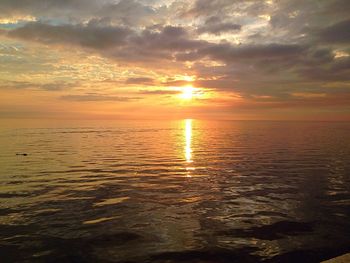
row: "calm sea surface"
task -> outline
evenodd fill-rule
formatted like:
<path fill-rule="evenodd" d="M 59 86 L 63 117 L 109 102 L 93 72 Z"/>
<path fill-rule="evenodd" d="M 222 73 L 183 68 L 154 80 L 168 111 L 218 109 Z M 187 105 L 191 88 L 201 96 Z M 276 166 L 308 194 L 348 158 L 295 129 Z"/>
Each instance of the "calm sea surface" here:
<path fill-rule="evenodd" d="M 1 128 L 0 133 L 0 262 L 214 262 L 317 262 L 350 251 L 350 123 L 314 122 L 209 122 L 193 120 L 175 122 L 144 123 L 138 122 L 124 122 L 99 125 L 76 125 L 46 128 Z"/>

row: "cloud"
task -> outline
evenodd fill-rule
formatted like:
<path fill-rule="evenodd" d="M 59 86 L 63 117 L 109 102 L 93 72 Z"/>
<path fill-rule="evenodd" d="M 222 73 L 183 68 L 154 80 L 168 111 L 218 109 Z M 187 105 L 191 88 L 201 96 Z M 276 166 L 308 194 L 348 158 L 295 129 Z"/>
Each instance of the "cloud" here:
<path fill-rule="evenodd" d="M 216 35 L 220 35 L 221 33 L 232 32 L 237 32 L 241 30 L 242 26 L 238 24 L 230 22 L 222 22 L 218 17 L 214 16 L 206 20 L 204 24 L 197 29 L 198 33 L 200 34 L 204 33 L 208 33 Z"/>
<path fill-rule="evenodd" d="M 46 83 L 35 83 L 23 81 L 4 81 L 0 83 L 0 89 L 38 89 L 48 91 L 54 91 L 65 90 L 73 88 L 77 86 L 77 83 L 58 82 Z"/>
<path fill-rule="evenodd" d="M 115 20 L 120 22 L 125 25 L 144 24 L 148 22 L 147 20 L 149 20 L 156 15 L 156 10 L 150 6 L 142 4 L 141 2 L 133 0 L 122 0 L 116 3 L 108 3 L 102 6 L 100 10 L 96 12 L 99 17 L 108 17 Z"/>
<path fill-rule="evenodd" d="M 180 60 L 195 61 L 200 59 L 204 57 L 209 57 L 212 59 L 229 63 L 244 60 L 254 60 L 256 61 L 260 59 L 281 60 L 303 56 L 304 56 L 308 48 L 306 46 L 295 44 L 281 44 L 273 43 L 265 45 L 246 45 L 242 46 L 238 45 L 233 45 L 230 43 L 219 43 L 217 44 L 207 43 L 190 54 L 190 52 L 184 53 L 179 53 L 176 57 Z"/>
<path fill-rule="evenodd" d="M 151 95 L 169 95 L 180 94 L 181 92 L 182 91 L 170 90 L 140 90 L 139 92 L 140 94 Z"/>
<path fill-rule="evenodd" d="M 289 94 L 327 94 L 323 99 L 317 95 L 309 95 L 315 100 L 326 99 L 340 101 L 336 85 L 342 85 L 344 94 L 348 90 L 350 78 L 349 35 L 350 22 L 347 10 L 350 1 L 342 0 L 319 1 L 285 0 L 278 1 L 198 0 L 194 1 L 134 0 L 3 0 L 0 5 L 0 18 L 11 20 L 29 17 L 36 21 L 28 22 L 12 22 L 11 26 L 1 26 L 0 33 L 1 40 L 8 41 L 10 46 L 26 50 L 20 53 L 15 50 L 0 48 L 0 72 L 5 79 L 17 79 L 46 78 L 40 82 L 48 84 L 35 84 L 24 82 L 11 83 L 2 81 L 1 87 L 24 89 L 58 90 L 70 88 L 72 84 L 57 83 L 49 77 L 64 79 L 82 79 L 81 82 L 91 83 L 91 79 L 82 74 L 78 76 L 70 70 L 59 68 L 56 63 L 33 59 L 35 54 L 32 50 L 42 48 L 30 43 L 41 43 L 51 50 L 58 47 L 52 56 L 47 53 L 41 57 L 49 57 L 61 62 L 76 63 L 77 68 L 89 67 L 92 75 L 98 75 L 98 79 L 110 78 L 114 87 L 121 86 L 126 89 L 134 90 L 137 85 L 156 86 L 158 90 L 137 90 L 133 93 L 148 95 L 170 95 L 176 92 L 163 90 L 157 86 L 184 86 L 189 82 L 180 80 L 179 75 L 195 75 L 197 80 L 191 83 L 197 87 L 208 88 L 215 91 L 239 94 L 242 98 L 253 100 L 273 98 L 275 104 L 298 100 L 299 105 L 302 96 L 293 96 Z M 67 95 L 61 99 L 75 101 L 131 101 L 137 98 L 90 93 L 79 95 Z M 90 61 L 77 59 L 91 56 L 103 56 L 104 63 L 114 66 L 112 71 L 103 77 L 94 71 L 101 71 L 105 64 L 91 66 Z M 77 55 L 75 61 L 65 58 L 64 52 L 72 48 Z M 344 54 L 340 57 L 334 55 L 338 53 Z M 83 85 L 92 89 L 92 85 Z"/>
<path fill-rule="evenodd" d="M 77 25 L 51 25 L 40 22 L 32 22 L 28 23 L 22 27 L 9 31 L 7 36 L 11 37 L 26 40 L 34 41 L 46 44 L 68 44 L 97 49 L 102 49 L 120 46 L 124 44 L 128 35 L 132 33 L 130 30 L 123 27 L 111 26 L 100 26 L 92 21 L 86 25 L 81 24 Z"/>
<path fill-rule="evenodd" d="M 2 0 L 0 6 L 0 19 L 3 18 L 9 19 L 15 21 L 30 17 L 42 21 L 52 20 L 59 24 L 63 21 L 68 22 L 81 23 L 96 18 L 108 19 L 112 23 L 120 25 L 135 26 L 139 25 L 152 24 L 163 19 L 157 14 L 160 12 L 166 7 L 160 3 L 151 3 L 150 1 L 122 0 L 117 1 L 111 0 L 63 0 L 59 1 L 55 0 Z"/>
<path fill-rule="evenodd" d="M 22 27 L 9 31 L 8 36 L 48 44 L 74 45 L 95 50 L 104 56 L 122 62 L 139 63 L 143 64 L 152 63 L 157 67 L 166 63 L 174 66 L 176 62 L 181 63 L 185 61 L 199 62 L 208 59 L 212 61 L 219 61 L 225 63 L 222 67 L 209 67 L 202 79 L 197 85 L 214 89 L 236 90 L 242 93 L 258 92 L 248 87 L 261 85 L 252 83 L 254 79 L 263 82 L 267 79 L 272 84 L 263 92 L 276 92 L 276 86 L 287 81 L 297 81 L 298 77 L 311 80 L 323 79 L 336 80 L 347 80 L 346 75 L 347 71 L 340 68 L 348 67 L 346 62 L 334 64 L 332 50 L 328 48 L 316 48 L 304 43 L 296 44 L 278 43 L 237 45 L 227 42 L 214 43 L 204 40 L 198 40 L 193 38 L 185 27 L 171 26 L 160 26 L 153 28 L 147 28 L 138 32 L 129 28 L 116 26 L 106 25 L 95 20 L 93 20 L 86 24 L 70 25 L 51 25 L 40 22 L 29 23 Z M 154 85 L 154 80 L 145 77 L 129 78 L 124 82 L 127 84 Z M 68 97 L 64 99 L 84 101 L 89 100 L 107 100 L 102 96 L 90 95 L 86 97 Z M 182 81 L 168 81 L 160 84 L 167 86 L 183 86 L 189 83 Z M 218 72 L 220 79 L 216 76 L 215 80 L 205 80 L 209 74 L 213 74 L 218 69 L 225 72 L 223 74 Z M 338 66 L 338 73 L 334 71 Z M 112 100 L 109 96 L 108 100 Z"/>
<path fill-rule="evenodd" d="M 154 84 L 154 79 L 145 77 L 141 77 L 137 78 L 129 78 L 124 82 L 127 84 L 135 84 L 146 85 L 150 85 Z"/>
<path fill-rule="evenodd" d="M 66 0 L 62 1 L 50 0 L 2 0 L 0 6 L 0 17 L 4 17 L 23 16 L 29 15 L 39 17 L 43 16 L 46 17 L 58 18 L 59 17 L 77 17 L 91 13 L 91 10 L 99 9 L 101 4 L 97 1 L 91 0 Z"/>
<path fill-rule="evenodd" d="M 191 84 L 191 82 L 184 80 L 178 80 L 168 79 L 168 80 L 161 83 L 161 85 L 171 87 L 177 87 L 186 86 L 190 84 Z"/>
<path fill-rule="evenodd" d="M 220 10 L 224 10 L 225 8 L 234 4 L 238 1 L 226 0 L 196 0 L 192 8 L 186 12 L 187 15 L 204 16 L 218 12 Z"/>
<path fill-rule="evenodd" d="M 324 42 L 334 44 L 332 43 L 346 44 L 350 43 L 350 29 L 349 31 L 350 25 L 350 19 L 348 20 L 342 21 L 338 23 L 332 25 L 328 27 L 322 29 L 318 32 L 318 36 L 320 40 Z"/>
<path fill-rule="evenodd" d="M 320 66 L 312 67 L 300 70 L 301 77 L 302 76 L 310 80 L 319 81 L 336 81 L 340 82 L 345 81 L 350 81 L 350 60 L 349 58 L 345 58 L 330 64 L 328 67 L 324 67 Z"/>
<path fill-rule="evenodd" d="M 42 43 L 49 45 L 72 45 L 80 47 L 93 49 L 107 57 L 125 61 L 141 62 L 163 60 L 173 60 L 173 52 L 182 52 L 190 50 L 195 50 L 200 47 L 207 45 L 207 41 L 193 40 L 185 29 L 181 27 L 169 26 L 160 27 L 155 30 L 148 28 L 138 32 L 126 27 L 105 25 L 95 20 L 91 20 L 88 24 L 67 25 L 55 25 L 45 24 L 41 22 L 31 22 L 21 27 L 8 31 L 7 36 L 13 38 L 28 41 L 32 41 Z"/>
<path fill-rule="evenodd" d="M 212 58 L 227 62 L 232 61 L 238 59 L 259 59 L 263 58 L 274 59 L 285 59 L 289 57 L 298 56 L 302 56 L 307 47 L 296 44 L 284 44 L 273 43 L 265 45 L 250 45 L 240 46 L 229 44 L 222 44 L 212 45 L 199 51 L 202 53 L 208 55 Z"/>
<path fill-rule="evenodd" d="M 177 26 L 166 26 L 162 27 L 160 31 L 155 31 L 147 29 L 140 34 L 131 39 L 133 46 L 136 46 L 140 48 L 164 50 L 175 51 L 182 51 L 195 49 L 201 46 L 206 44 L 206 41 L 195 40 L 191 38 L 191 37 L 185 28 Z"/>
<path fill-rule="evenodd" d="M 84 94 L 82 95 L 64 95 L 60 97 L 63 100 L 81 102 L 90 102 L 107 101 L 126 102 L 134 100 L 138 100 L 142 98 L 138 97 L 128 97 L 118 96 L 99 94 Z"/>

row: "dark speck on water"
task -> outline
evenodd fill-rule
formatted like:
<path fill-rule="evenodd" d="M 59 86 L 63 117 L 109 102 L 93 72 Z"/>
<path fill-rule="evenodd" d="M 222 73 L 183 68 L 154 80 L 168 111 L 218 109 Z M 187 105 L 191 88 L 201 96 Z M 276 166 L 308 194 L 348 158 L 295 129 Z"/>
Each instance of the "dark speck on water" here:
<path fill-rule="evenodd" d="M 0 262 L 102 262 L 167 263 L 276 262 L 319 262 L 350 251 L 350 124 L 331 122 L 210 122 L 191 120 L 178 122 L 155 123 L 122 122 L 105 126 L 94 125 L 90 127 L 5 129 L 0 129 Z M 26 156 L 30 157 L 23 159 L 15 156 Z"/>

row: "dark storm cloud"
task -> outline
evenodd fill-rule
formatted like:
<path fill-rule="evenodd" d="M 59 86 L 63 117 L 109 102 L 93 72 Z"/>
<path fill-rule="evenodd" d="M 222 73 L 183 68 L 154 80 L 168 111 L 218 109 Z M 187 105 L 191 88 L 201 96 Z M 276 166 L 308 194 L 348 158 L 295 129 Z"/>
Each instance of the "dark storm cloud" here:
<path fill-rule="evenodd" d="M 334 43 L 345 44 L 349 44 L 350 42 L 350 19 L 347 20 L 343 21 L 342 21 L 320 30 L 318 34 L 320 40 L 331 44 Z"/>
<path fill-rule="evenodd" d="M 198 40 L 191 38 L 190 34 L 184 28 L 176 26 L 164 26 L 155 30 L 147 28 L 138 32 L 133 32 L 128 38 L 127 44 L 121 49 L 104 52 L 105 56 L 115 59 L 119 61 L 129 62 L 137 64 L 156 64 L 161 62 L 168 63 L 174 63 L 175 57 L 175 53 L 180 52 L 189 52 L 208 45 L 206 41 Z"/>
<path fill-rule="evenodd" d="M 2 16 L 15 14 L 14 15 L 22 14 L 25 15 L 30 15 L 42 17 L 54 17 L 62 15 L 71 15 L 77 17 L 84 15 L 92 17 L 107 17 L 120 16 L 124 17 L 128 16 L 142 16 L 154 13 L 154 11 L 151 7 L 142 4 L 138 1 L 132 0 L 111 1 L 107 0 L 58 0 L 2 0 L 0 7 L 1 14 Z"/>
<path fill-rule="evenodd" d="M 133 43 L 129 43 L 134 46 L 138 46 L 144 49 L 155 49 L 161 50 L 180 51 L 197 49 L 201 46 L 206 44 L 206 42 L 198 40 L 193 40 L 185 28 L 176 26 L 165 26 L 159 31 L 155 31 L 147 29 L 140 34 L 130 39 Z"/>
<path fill-rule="evenodd" d="M 151 7 L 134 0 L 122 0 L 116 3 L 109 3 L 102 6 L 100 10 L 96 14 L 100 17 L 106 17 L 115 18 L 119 21 L 126 25 L 132 25 L 136 23 L 145 22 L 153 16 L 156 15 L 156 11 Z"/>
<path fill-rule="evenodd" d="M 0 3 L 0 17 L 15 15 L 25 15 L 51 17 L 67 16 L 71 16 L 76 17 L 84 13 L 90 13 L 91 10 L 98 9 L 100 5 L 98 1 L 90 0 L 59 0 L 61 1 L 53 0 L 2 0 Z"/>
<path fill-rule="evenodd" d="M 191 15 L 209 15 L 218 12 L 219 10 L 223 10 L 224 8 L 229 6 L 233 4 L 238 1 L 232 0 L 196 0 L 193 6 L 187 13 Z"/>
<path fill-rule="evenodd" d="M 142 99 L 139 97 L 125 97 L 108 95 L 100 94 L 92 94 L 88 93 L 90 94 L 76 95 L 66 95 L 59 97 L 63 100 L 81 102 L 90 102 L 107 101 L 126 102 L 134 100 Z"/>
<path fill-rule="evenodd" d="M 337 0 L 319 1 L 315 0 L 311 1 L 295 0 L 292 1 L 288 0 L 281 0 L 276 3 L 275 8 L 268 13 L 271 15 L 270 24 L 274 30 L 273 33 L 281 30 L 285 31 L 284 38 L 293 41 L 305 41 L 310 42 L 316 34 L 327 39 L 331 34 L 330 38 L 335 37 L 338 42 L 338 37 L 334 36 L 332 32 L 338 31 L 340 34 L 344 28 L 340 21 L 344 21 L 349 20 L 349 12 L 350 2 L 346 0 Z"/>
<path fill-rule="evenodd" d="M 332 0 L 328 1 L 323 1 L 326 3 L 326 7 L 323 9 L 322 13 L 327 15 L 328 16 L 335 17 L 338 19 L 344 16 L 347 17 L 349 17 L 350 4 L 350 1 L 346 0 Z"/>
<path fill-rule="evenodd" d="M 315 80 L 330 81 L 350 81 L 350 60 L 349 56 L 344 58 L 338 59 L 331 63 L 326 67 L 318 66 L 307 68 L 301 71 L 301 75 L 306 78 L 309 79 Z"/>
<path fill-rule="evenodd" d="M 222 44 L 212 45 L 199 51 L 200 53 L 208 55 L 212 58 L 227 62 L 233 61 L 237 59 L 252 59 L 273 58 L 285 59 L 289 57 L 300 56 L 305 52 L 306 48 L 300 45 L 294 44 L 281 44 L 274 43 L 266 45 L 252 45 L 240 46 L 229 44 Z"/>
<path fill-rule="evenodd" d="M 221 33 L 230 32 L 235 32 L 240 31 L 242 27 L 241 25 L 229 22 L 222 22 L 220 18 L 213 16 L 206 20 L 204 24 L 198 28 L 198 33 L 208 33 L 216 35 L 220 35 Z"/>
<path fill-rule="evenodd" d="M 171 52 L 178 51 L 194 50 L 207 44 L 205 41 L 195 40 L 191 39 L 186 30 L 182 27 L 166 26 L 157 31 L 146 29 L 139 33 L 130 29 L 125 27 L 100 25 L 99 21 L 92 20 L 88 24 L 66 25 L 51 25 L 40 22 L 32 22 L 28 23 L 22 27 L 9 31 L 6 36 L 20 39 L 39 42 L 47 44 L 62 44 L 73 45 L 95 49 L 107 56 L 118 58 L 122 58 L 126 60 L 131 59 L 136 56 L 135 61 L 138 57 L 142 60 L 145 57 L 156 59 L 160 57 L 171 59 Z M 118 50 L 120 46 L 124 46 L 124 50 Z M 113 49 L 113 51 L 109 51 L 105 49 Z"/>
<path fill-rule="evenodd" d="M 100 26 L 93 21 L 85 25 L 51 25 L 40 22 L 32 22 L 28 23 L 22 27 L 13 30 L 8 33 L 8 36 L 21 39 L 35 41 L 47 44 L 72 44 L 90 48 L 101 49 L 119 46 L 125 43 L 126 37 L 132 32 L 128 29 L 123 27 Z"/>
<path fill-rule="evenodd" d="M 228 63 L 236 62 L 244 60 L 255 60 L 256 62 L 263 59 L 277 60 L 294 59 L 305 55 L 308 48 L 304 46 L 296 44 L 281 44 L 273 43 L 265 45 L 247 45 L 243 46 L 237 45 L 233 45 L 229 43 L 223 43 L 215 44 L 207 43 L 207 44 L 191 53 L 191 52 L 184 53 L 180 53 L 176 56 L 179 60 L 186 61 L 195 61 L 204 57 L 209 57 L 212 59 L 222 61 Z"/>
<path fill-rule="evenodd" d="M 70 21 L 71 22 L 80 23 L 95 18 L 107 18 L 112 22 L 122 25 L 134 26 L 135 25 L 145 24 L 152 21 L 157 21 L 157 9 L 165 8 L 158 6 L 156 8 L 146 1 L 128 0 L 121 0 L 117 1 L 113 0 L 2 0 L 0 3 L 0 18 L 4 17 L 31 16 L 43 21 L 53 20 L 57 23 Z"/>
<path fill-rule="evenodd" d="M 222 18 L 237 18 L 237 13 L 242 18 L 247 17 L 255 19 L 258 15 L 265 14 L 270 11 L 271 7 L 266 1 L 258 0 L 197 0 L 195 1 L 188 1 L 192 4 L 188 9 L 183 11 L 182 16 L 191 16 L 203 18 L 209 18 L 215 16 Z"/>

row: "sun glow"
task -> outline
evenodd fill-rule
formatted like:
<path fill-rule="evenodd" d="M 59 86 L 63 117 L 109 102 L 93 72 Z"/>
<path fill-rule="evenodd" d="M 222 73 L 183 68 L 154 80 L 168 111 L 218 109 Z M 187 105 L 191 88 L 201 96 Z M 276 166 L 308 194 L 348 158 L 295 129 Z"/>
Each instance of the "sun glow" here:
<path fill-rule="evenodd" d="M 193 98 L 194 90 L 195 89 L 191 86 L 189 85 L 187 86 L 186 86 L 182 88 L 182 92 L 181 96 L 183 99 L 190 100 Z"/>

